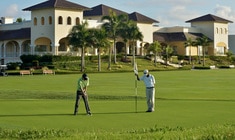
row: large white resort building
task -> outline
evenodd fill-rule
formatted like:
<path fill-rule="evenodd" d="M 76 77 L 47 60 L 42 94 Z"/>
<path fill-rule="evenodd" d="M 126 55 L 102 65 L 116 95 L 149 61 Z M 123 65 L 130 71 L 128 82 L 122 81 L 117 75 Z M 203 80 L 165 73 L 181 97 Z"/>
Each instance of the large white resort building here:
<path fill-rule="evenodd" d="M 207 49 L 206 52 L 207 55 L 225 55 L 229 48 L 228 42 L 228 24 L 233 22 L 210 14 L 186 21 L 192 25 L 189 27 L 157 27 L 158 21 L 136 12 L 129 13 L 101 4 L 97 6 L 90 8 L 64 0 L 47 0 L 47 1 L 28 7 L 22 10 L 31 12 L 31 21 L 14 22 L 12 18 L 2 17 L 0 21 L 0 54 L 1 64 L 6 64 L 9 62 L 20 62 L 20 56 L 24 54 L 36 54 L 41 55 L 45 54 L 60 55 L 80 55 L 79 51 L 77 52 L 73 51 L 69 45 L 68 42 L 67 36 L 72 27 L 85 21 L 86 20 L 88 22 L 89 28 L 100 28 L 102 24 L 101 18 L 106 15 L 109 15 L 110 9 L 118 15 L 121 14 L 127 14 L 130 20 L 133 20 L 137 25 L 144 36 L 143 41 L 136 41 L 136 55 L 145 55 L 144 50 L 149 44 L 155 41 L 172 46 L 175 54 L 182 55 L 189 55 L 189 48 L 184 46 L 184 44 L 189 38 L 194 39 L 205 35 L 213 41 Z M 197 55 L 202 53 L 202 50 L 200 46 L 191 46 L 191 55 Z M 118 53 L 124 50 L 125 45 L 123 40 L 119 39 L 116 44 Z M 127 47 L 127 54 L 131 54 L 131 49 Z M 93 49 L 90 53 L 97 54 L 97 50 Z"/>

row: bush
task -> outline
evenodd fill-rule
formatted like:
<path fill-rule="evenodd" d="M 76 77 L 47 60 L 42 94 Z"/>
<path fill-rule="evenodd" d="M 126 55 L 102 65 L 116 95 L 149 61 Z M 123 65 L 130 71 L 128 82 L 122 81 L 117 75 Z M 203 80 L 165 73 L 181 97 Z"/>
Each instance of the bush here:
<path fill-rule="evenodd" d="M 20 68 L 22 64 L 21 62 L 9 62 L 11 63 L 7 63 L 7 69 L 10 70 L 16 70 L 20 69 Z"/>

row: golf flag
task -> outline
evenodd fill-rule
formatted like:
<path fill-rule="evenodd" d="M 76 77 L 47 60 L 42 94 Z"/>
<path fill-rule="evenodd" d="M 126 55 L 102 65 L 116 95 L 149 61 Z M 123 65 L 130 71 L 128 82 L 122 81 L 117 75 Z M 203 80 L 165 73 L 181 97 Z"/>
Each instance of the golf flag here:
<path fill-rule="evenodd" d="M 138 71 L 137 64 L 135 61 L 134 66 L 134 72 L 137 76 L 138 75 Z"/>

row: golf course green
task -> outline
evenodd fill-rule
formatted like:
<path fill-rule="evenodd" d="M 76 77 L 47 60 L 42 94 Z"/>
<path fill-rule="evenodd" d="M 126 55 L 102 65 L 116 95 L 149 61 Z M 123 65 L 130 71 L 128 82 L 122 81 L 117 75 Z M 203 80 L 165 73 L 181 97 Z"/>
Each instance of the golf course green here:
<path fill-rule="evenodd" d="M 83 74 L 53 75 L 33 75 L 0 77 L 0 139 L 60 139 L 137 139 L 221 139 L 235 139 L 235 69 L 230 69 L 222 70 L 200 70 L 178 71 L 149 71 L 155 76 L 156 82 L 156 108 L 154 112 L 146 113 L 147 107 L 145 99 L 145 90 L 144 83 L 139 81 L 136 88 L 135 83 L 136 78 L 133 72 L 117 73 L 88 73 L 90 80 L 90 86 L 88 87 L 89 103 L 93 115 L 87 117 L 83 101 L 81 100 L 77 117 L 73 115 L 77 80 Z M 138 73 L 142 76 L 142 71 Z M 137 109 L 135 104 L 137 101 Z"/>

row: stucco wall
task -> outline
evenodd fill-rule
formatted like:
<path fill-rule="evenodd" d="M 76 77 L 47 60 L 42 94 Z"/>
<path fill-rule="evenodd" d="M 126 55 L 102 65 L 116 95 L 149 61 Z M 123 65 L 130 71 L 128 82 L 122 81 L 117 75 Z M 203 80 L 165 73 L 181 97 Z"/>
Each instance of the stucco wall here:
<path fill-rule="evenodd" d="M 230 35 L 228 36 L 229 40 L 229 51 L 232 51 L 234 55 L 235 53 L 235 35 Z"/>

